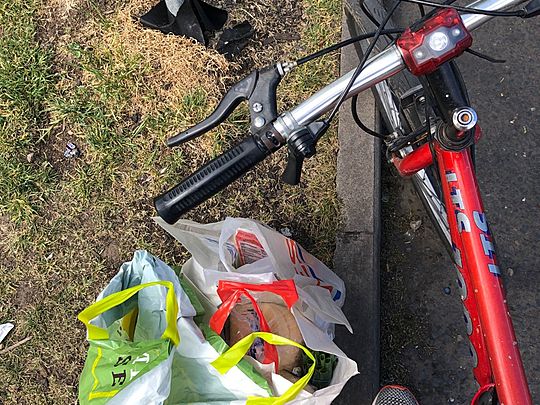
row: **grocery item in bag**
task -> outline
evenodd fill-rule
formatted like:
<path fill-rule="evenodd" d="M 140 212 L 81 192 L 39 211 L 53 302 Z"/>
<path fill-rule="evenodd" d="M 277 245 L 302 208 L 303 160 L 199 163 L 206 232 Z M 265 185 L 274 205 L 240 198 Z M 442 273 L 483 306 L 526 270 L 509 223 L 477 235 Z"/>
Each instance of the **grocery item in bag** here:
<path fill-rule="evenodd" d="M 285 337 L 298 343 L 303 345 L 303 339 L 295 319 L 290 311 L 286 306 L 274 303 L 267 303 L 263 302 L 258 305 L 267 323 L 270 331 L 277 335 Z M 233 309 L 230 315 L 228 344 L 233 345 L 251 333 L 261 331 L 259 318 L 251 303 L 247 302 L 245 303 L 237 304 Z M 278 371 L 280 372 L 285 370 L 290 371 L 301 365 L 301 350 L 294 346 L 279 346 L 277 349 L 279 361 Z M 247 354 L 259 361 L 263 358 L 264 345 L 256 341 Z"/>

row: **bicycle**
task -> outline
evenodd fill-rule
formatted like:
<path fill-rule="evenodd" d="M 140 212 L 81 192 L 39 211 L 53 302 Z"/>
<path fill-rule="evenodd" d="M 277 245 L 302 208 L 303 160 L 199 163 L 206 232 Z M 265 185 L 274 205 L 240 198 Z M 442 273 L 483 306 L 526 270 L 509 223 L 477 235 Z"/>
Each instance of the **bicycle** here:
<path fill-rule="evenodd" d="M 456 267 L 473 359 L 473 374 L 480 387 L 471 404 L 533 404 L 506 302 L 492 236 L 485 216 L 474 169 L 474 145 L 482 136 L 475 111 L 471 108 L 465 85 L 453 60 L 465 51 L 490 59 L 470 49 L 472 38 L 471 32 L 494 17 L 532 17 L 540 14 L 540 0 L 532 0 L 522 10 L 502 11 L 521 4 L 524 0 L 479 0 L 466 7 L 453 5 L 451 0 L 442 5 L 426 0 L 396 0 L 388 11 L 383 7 L 365 8 L 366 15 L 377 29 L 350 39 L 293 62 L 280 63 L 252 73 L 231 87 L 214 112 L 200 123 L 168 140 L 168 146 L 176 146 L 210 130 L 222 122 L 244 100 L 248 100 L 251 119 L 251 135 L 186 178 L 176 186 L 155 199 L 156 210 L 165 221 L 172 224 L 181 216 L 218 192 L 284 145 L 288 146 L 288 162 L 282 179 L 289 184 L 299 184 L 304 159 L 315 155 L 317 141 L 322 137 L 345 100 L 352 97 L 354 121 L 367 133 L 382 139 L 386 146 L 388 159 L 403 177 L 412 177 L 417 190 Z M 298 65 L 349 44 L 371 38 L 357 68 L 328 85 L 293 109 L 277 115 L 276 91 L 282 77 Z M 356 94 L 372 88 L 388 133 L 382 133 L 366 127 L 355 113 Z M 423 17 L 406 30 L 386 26 L 402 1 L 418 4 Z M 370 56 L 381 38 L 385 38 L 376 55 Z M 427 14 L 423 7 L 433 7 Z"/>

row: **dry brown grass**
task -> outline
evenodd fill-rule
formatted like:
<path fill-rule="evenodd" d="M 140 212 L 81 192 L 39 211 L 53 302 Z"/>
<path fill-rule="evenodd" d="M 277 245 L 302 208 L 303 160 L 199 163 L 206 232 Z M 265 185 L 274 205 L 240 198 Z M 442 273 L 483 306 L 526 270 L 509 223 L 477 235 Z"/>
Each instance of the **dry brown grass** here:
<path fill-rule="evenodd" d="M 202 88 L 207 91 L 207 103 L 216 104 L 219 100 L 219 95 L 225 88 L 225 83 L 231 79 L 229 72 L 229 64 L 223 56 L 190 39 L 172 35 L 164 35 L 157 31 L 143 28 L 134 18 L 144 12 L 148 7 L 149 1 L 137 0 L 126 4 L 113 18 L 107 28 L 94 19 L 79 32 L 81 40 L 93 47 L 97 57 L 101 54 L 108 54 L 119 70 L 123 70 L 122 62 L 126 59 L 138 59 L 142 70 L 134 73 L 134 79 L 138 81 L 130 101 L 132 108 L 143 114 L 166 108 L 182 111 L 182 100 L 185 95 L 196 89 Z M 85 74 L 82 81 L 89 86 L 93 85 L 93 74 Z"/>

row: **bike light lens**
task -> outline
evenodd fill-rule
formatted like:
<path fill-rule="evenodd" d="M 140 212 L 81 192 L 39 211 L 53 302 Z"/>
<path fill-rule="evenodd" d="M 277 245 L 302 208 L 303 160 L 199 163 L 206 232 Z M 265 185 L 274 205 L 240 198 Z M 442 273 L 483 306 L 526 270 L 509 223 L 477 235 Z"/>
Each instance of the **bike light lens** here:
<path fill-rule="evenodd" d="M 419 27 L 415 27 L 414 32 L 410 27 L 405 31 L 397 41 L 397 45 L 401 52 L 404 60 L 407 66 L 412 73 L 418 76 L 430 73 L 437 69 L 437 67 L 464 52 L 472 43 L 472 37 L 464 25 L 458 12 L 453 9 L 446 9 L 440 11 L 432 17 L 428 19 Z"/>
<path fill-rule="evenodd" d="M 439 52 L 444 50 L 448 46 L 449 42 L 449 38 L 445 33 L 438 31 L 440 32 L 435 32 L 428 37 L 428 43 L 430 48 L 434 51 L 435 51 Z"/>

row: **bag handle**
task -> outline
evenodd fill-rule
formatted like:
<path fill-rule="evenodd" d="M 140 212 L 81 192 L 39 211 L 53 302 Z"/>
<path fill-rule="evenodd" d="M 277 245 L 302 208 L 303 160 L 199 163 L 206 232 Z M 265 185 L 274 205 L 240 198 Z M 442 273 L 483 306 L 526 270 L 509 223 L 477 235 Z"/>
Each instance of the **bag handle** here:
<path fill-rule="evenodd" d="M 308 371 L 308 373 L 301 378 L 295 383 L 280 397 L 269 397 L 267 398 L 250 396 L 245 404 L 250 405 L 281 405 L 295 398 L 309 382 L 314 372 L 316 363 L 315 357 L 307 348 L 289 339 L 271 333 L 263 332 L 255 332 L 245 337 L 217 358 L 211 364 L 216 370 L 222 374 L 226 373 L 240 361 L 247 352 L 256 338 L 260 338 L 273 345 L 292 345 L 302 350 L 313 362 Z"/>
<path fill-rule="evenodd" d="M 88 332 L 88 338 L 92 340 L 105 340 L 109 339 L 108 331 L 90 323 L 90 321 L 105 312 L 123 303 L 144 288 L 155 286 L 163 286 L 168 289 L 166 297 L 166 316 L 167 326 L 160 339 L 170 339 L 175 346 L 178 345 L 180 340 L 177 328 L 178 302 L 177 302 L 173 283 L 169 281 L 156 281 L 142 284 L 114 293 L 94 303 L 79 313 L 78 318 L 86 327 Z"/>
<path fill-rule="evenodd" d="M 258 284 L 250 283 L 245 283 L 227 280 L 219 280 L 218 285 L 217 293 L 222 300 L 223 301 L 227 299 L 235 290 L 242 288 L 254 292 L 269 292 L 280 296 L 285 302 L 289 309 L 295 304 L 298 299 L 298 295 L 295 282 L 291 279 L 280 280 L 269 283 Z"/>
<path fill-rule="evenodd" d="M 218 284 L 217 293 L 223 303 L 212 316 L 209 323 L 211 327 L 216 333 L 220 334 L 232 310 L 243 294 L 251 301 L 256 312 L 260 319 L 261 327 L 268 327 L 263 315 L 255 300 L 248 291 L 255 292 L 269 292 L 279 295 L 284 301 L 289 309 L 290 309 L 298 299 L 298 295 L 295 284 L 293 280 L 282 280 L 264 284 L 243 283 L 225 280 L 219 280 Z M 269 333 L 271 330 L 262 330 Z"/>

